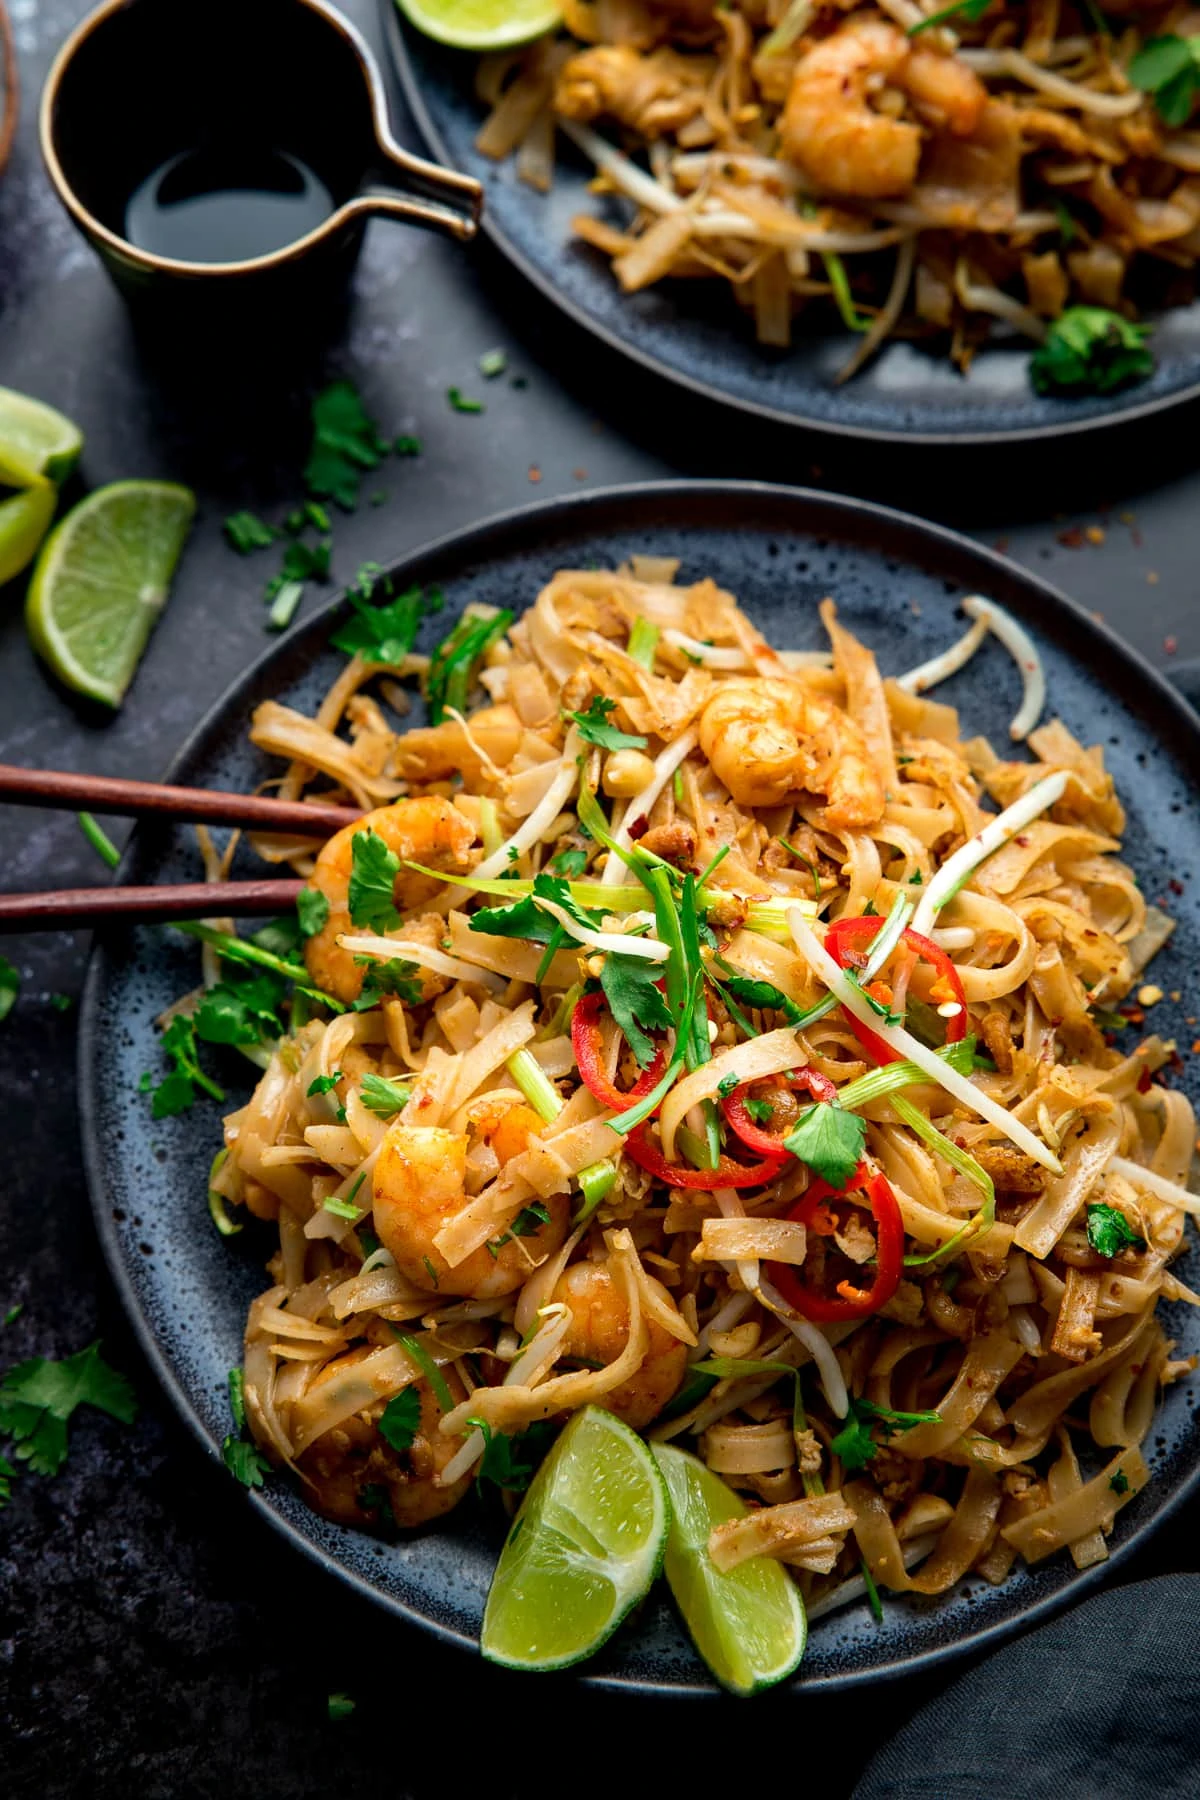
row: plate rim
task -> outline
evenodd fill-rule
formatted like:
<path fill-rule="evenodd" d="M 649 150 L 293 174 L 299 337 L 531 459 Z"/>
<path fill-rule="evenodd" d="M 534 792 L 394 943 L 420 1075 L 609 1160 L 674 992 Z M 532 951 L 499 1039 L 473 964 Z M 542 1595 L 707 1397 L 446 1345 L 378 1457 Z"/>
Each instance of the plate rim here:
<path fill-rule="evenodd" d="M 956 530 L 881 503 L 780 483 L 722 478 L 668 478 L 609 486 L 530 501 L 420 542 L 388 561 L 385 572 L 405 575 L 442 556 L 469 560 L 497 540 L 507 550 L 507 540 L 568 529 L 594 512 L 664 502 L 742 499 L 828 515 L 831 526 L 866 521 L 873 529 L 869 541 L 877 550 L 888 531 L 979 562 L 1029 590 L 1092 643 L 1093 655 L 1114 658 L 1141 681 L 1144 695 L 1125 699 L 1131 710 L 1145 717 L 1141 699 L 1154 700 L 1158 736 L 1171 729 L 1172 757 L 1184 774 L 1188 749 L 1200 768 L 1200 716 L 1142 653 L 1044 577 Z M 107 930 L 93 934 L 81 996 L 76 1065 L 82 1158 L 89 1205 L 105 1263 L 136 1341 L 179 1419 L 214 1463 L 221 1463 L 220 1449 L 155 1334 L 135 1290 L 107 1199 L 104 1152 L 98 1129 L 97 1034 Z M 984 1652 L 1067 1609 L 1111 1579 L 1195 1493 L 1200 1484 L 1200 1455 L 1150 1517 L 1111 1551 L 1108 1559 L 1072 1576 L 1050 1594 L 1028 1599 L 1017 1612 L 953 1639 L 874 1666 L 807 1677 L 802 1669 L 784 1685 L 791 1697 L 837 1693 L 947 1667 L 959 1659 Z M 255 1513 L 320 1569 L 389 1614 L 478 1659 L 478 1641 L 377 1587 L 324 1548 L 254 1489 L 245 1496 Z M 161 779 L 174 783 L 211 729 L 306 637 L 329 625 L 347 601 L 345 587 L 291 629 L 274 640 L 225 687 L 180 743 Z M 687 1686 L 635 1675 L 592 1673 L 580 1668 L 574 1679 L 599 1690 L 654 1699 L 691 1700 L 721 1692 L 706 1672 Z M 126 880 L 140 848 L 140 826 L 134 827 L 113 878 Z M 819 539 L 820 526 L 804 524 L 798 528 Z"/>
<path fill-rule="evenodd" d="M 1185 388 L 1097 415 L 1033 426 L 967 431 L 906 430 L 824 420 L 774 407 L 765 402 L 734 394 L 669 365 L 593 316 L 584 305 L 563 292 L 494 221 L 486 195 L 479 227 L 493 247 L 574 325 L 653 374 L 708 402 L 793 430 L 804 431 L 823 438 L 843 439 L 894 447 L 902 445 L 941 450 L 963 446 L 981 449 L 1045 443 L 1053 439 L 1133 425 L 1200 399 L 1200 374 Z M 409 53 L 405 24 L 401 19 L 398 0 L 378 0 L 391 63 L 406 104 L 430 153 L 446 167 L 462 169 L 449 151 L 423 99 L 421 85 Z"/>

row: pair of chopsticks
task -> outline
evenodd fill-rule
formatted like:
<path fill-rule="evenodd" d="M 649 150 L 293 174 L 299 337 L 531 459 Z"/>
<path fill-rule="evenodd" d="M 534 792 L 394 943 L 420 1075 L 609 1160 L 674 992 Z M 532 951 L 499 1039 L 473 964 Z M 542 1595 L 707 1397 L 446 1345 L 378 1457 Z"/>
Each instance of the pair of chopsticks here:
<path fill-rule="evenodd" d="M 0 801 L 46 808 L 60 808 L 135 817 L 162 817 L 198 823 L 231 825 L 324 839 L 362 816 L 356 808 L 96 776 L 0 765 Z M 294 904 L 302 883 L 294 878 L 134 887 L 112 885 L 37 893 L 0 894 L 0 933 L 90 925 L 104 919 L 192 919 L 226 916 L 263 916 L 288 911 Z"/>

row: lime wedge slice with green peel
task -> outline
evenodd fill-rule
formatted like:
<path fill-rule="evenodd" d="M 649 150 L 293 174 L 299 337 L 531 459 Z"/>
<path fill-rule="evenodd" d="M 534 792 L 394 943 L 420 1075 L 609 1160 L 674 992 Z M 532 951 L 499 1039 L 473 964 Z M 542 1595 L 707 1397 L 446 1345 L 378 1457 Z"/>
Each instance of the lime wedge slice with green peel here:
<path fill-rule="evenodd" d="M 42 549 L 30 583 L 25 617 L 33 645 L 63 683 L 114 708 L 120 705 L 152 629 L 168 597 L 170 583 L 196 508 L 195 494 L 180 485 L 154 481 L 128 480 L 101 487 L 78 504 L 56 527 Z"/>
<path fill-rule="evenodd" d="M 652 1447 L 668 1486 L 673 1520 L 665 1555 L 665 1572 L 674 1597 L 700 1655 L 722 1687 L 744 1697 L 778 1682 L 794 1672 L 804 1653 L 808 1625 L 798 1588 L 779 1562 L 764 1556 L 752 1557 L 725 1574 L 719 1571 L 708 1556 L 707 1542 L 713 1527 L 748 1512 L 740 1497 L 696 1457 L 667 1445 Z"/>
<path fill-rule="evenodd" d="M 562 20 L 561 8 L 551 0 L 396 0 L 401 12 L 410 23 L 425 35 L 451 47 L 478 52 L 500 50 L 520 45 L 556 27 Z"/>
<path fill-rule="evenodd" d="M 31 562 L 48 530 L 58 501 L 57 489 L 51 483 L 40 480 L 0 501 L 0 585 L 10 580 Z"/>
<path fill-rule="evenodd" d="M 0 388 L 0 484 L 19 487 L 29 486 L 41 478 L 60 484 L 72 470 L 83 447 L 83 435 L 75 424 L 58 411 L 42 402 L 7 388 Z"/>
<path fill-rule="evenodd" d="M 515 1519 L 495 1571 L 484 1614 L 480 1648 L 489 1660 L 522 1670 L 547 1672 L 578 1662 L 599 1648 L 649 1589 L 662 1564 L 670 1515 L 665 1483 L 645 1442 L 613 1415 L 593 1405 L 574 1415 L 538 1472 Z"/>

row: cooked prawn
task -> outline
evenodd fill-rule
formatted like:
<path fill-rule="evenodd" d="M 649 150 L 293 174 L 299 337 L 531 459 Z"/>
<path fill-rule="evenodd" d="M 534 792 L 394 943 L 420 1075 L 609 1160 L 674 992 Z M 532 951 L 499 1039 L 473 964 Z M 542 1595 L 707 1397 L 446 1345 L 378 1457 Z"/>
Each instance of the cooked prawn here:
<path fill-rule="evenodd" d="M 396 1524 L 407 1529 L 422 1525 L 452 1510 L 470 1485 L 470 1471 L 446 1486 L 438 1478 L 459 1447 L 458 1441 L 441 1434 L 438 1428 L 445 1411 L 426 1379 L 414 1384 L 421 1406 L 418 1428 L 410 1449 L 399 1453 L 381 1435 L 378 1424 L 387 1402 L 380 1400 L 323 1433 L 300 1455 L 297 1464 L 316 1507 L 329 1518 L 361 1528 L 388 1522 L 381 1505 L 363 1504 L 368 1489 L 376 1489 L 376 1500 L 384 1498 Z M 348 1368 L 370 1353 L 370 1346 L 362 1346 L 332 1360 L 315 1377 L 309 1392 L 344 1374 Z M 466 1398 L 466 1390 L 452 1364 L 442 1370 L 453 1404 Z"/>
<path fill-rule="evenodd" d="M 374 1169 L 373 1205 L 375 1230 L 403 1273 L 414 1285 L 439 1294 L 491 1299 L 519 1289 L 538 1262 L 558 1249 L 566 1237 L 568 1206 L 566 1194 L 554 1195 L 544 1203 L 551 1218 L 528 1233 L 494 1244 L 485 1244 L 451 1268 L 434 1242 L 437 1233 L 470 1202 L 465 1183 L 470 1137 L 438 1127 L 413 1126 L 397 1122 L 390 1127 Z M 521 1152 L 542 1129 L 543 1122 L 532 1109 L 517 1102 L 507 1102 L 475 1124 L 475 1130 L 494 1153 L 501 1167 Z"/>
<path fill-rule="evenodd" d="M 753 807 L 777 805 L 804 789 L 827 797 L 824 820 L 831 828 L 863 829 L 879 821 L 883 812 L 886 794 L 861 730 L 846 713 L 823 696 L 806 691 L 798 682 L 768 678 L 752 678 L 724 683 L 705 707 L 700 720 L 700 743 L 710 764 L 737 803 Z"/>
<path fill-rule="evenodd" d="M 621 1293 L 604 1262 L 582 1261 L 568 1268 L 555 1287 L 553 1299 L 569 1307 L 573 1322 L 563 1346 L 563 1356 L 608 1366 L 625 1350 L 629 1329 L 629 1313 Z M 639 1371 L 605 1395 L 603 1405 L 638 1430 L 644 1428 L 658 1415 L 680 1387 L 687 1365 L 687 1346 L 667 1332 L 656 1319 L 647 1316 L 648 1347 Z M 648 1277 L 649 1284 L 670 1304 L 670 1297 L 663 1285 Z"/>
<path fill-rule="evenodd" d="M 912 121 L 889 116 L 871 106 L 871 98 L 887 86 L 906 94 L 931 125 L 966 137 L 976 128 L 988 97 L 980 78 L 958 60 L 924 47 L 913 48 L 903 33 L 886 21 L 858 16 L 808 50 L 796 64 L 781 123 L 781 152 L 824 191 L 849 198 L 881 198 L 908 193 L 916 179 L 922 144 L 921 128 Z"/>
<path fill-rule="evenodd" d="M 880 86 L 895 76 L 909 58 L 909 46 L 902 32 L 881 20 L 856 18 L 806 52 L 797 62 L 781 123 L 781 152 L 823 190 L 847 197 L 879 198 L 907 193 L 915 181 L 921 145 L 919 126 L 875 111 L 868 100 L 872 82 Z"/>
<path fill-rule="evenodd" d="M 650 139 L 675 131 L 703 111 L 709 70 L 706 64 L 663 47 L 645 55 L 627 45 L 601 45 L 572 56 L 561 71 L 555 96 L 555 109 L 564 117 L 586 122 L 606 114 Z"/>
<path fill-rule="evenodd" d="M 321 850 L 308 886 L 329 901 L 329 913 L 325 925 L 305 945 L 306 965 L 314 983 L 348 1005 L 360 996 L 365 971 L 338 945 L 337 938 L 353 928 L 348 905 L 354 840 L 362 831 L 373 830 L 402 861 L 415 861 L 449 872 L 463 872 L 471 866 L 475 830 L 465 816 L 444 797 L 405 798 L 368 813 L 330 839 Z M 438 890 L 439 883 L 428 877 L 402 869 L 393 886 L 397 909 L 410 910 Z"/>

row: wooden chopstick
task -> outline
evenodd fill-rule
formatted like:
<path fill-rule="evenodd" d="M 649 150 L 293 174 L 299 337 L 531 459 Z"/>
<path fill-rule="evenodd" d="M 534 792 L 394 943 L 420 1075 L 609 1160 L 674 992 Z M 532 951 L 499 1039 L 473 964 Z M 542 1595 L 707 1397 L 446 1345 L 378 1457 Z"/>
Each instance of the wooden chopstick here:
<path fill-rule="evenodd" d="M 0 894 L 0 934 L 88 926 L 107 919 L 197 919 L 230 916 L 256 916 L 282 914 L 293 907 L 303 883 L 296 879 L 255 880 L 139 887 L 119 886 L 68 889 L 39 893 Z"/>
<path fill-rule="evenodd" d="M 0 802 L 132 816 L 163 816 L 195 822 L 236 825 L 324 838 L 361 818 L 361 809 L 327 804 L 286 801 L 272 797 L 175 786 L 87 774 L 30 769 L 0 763 Z"/>

